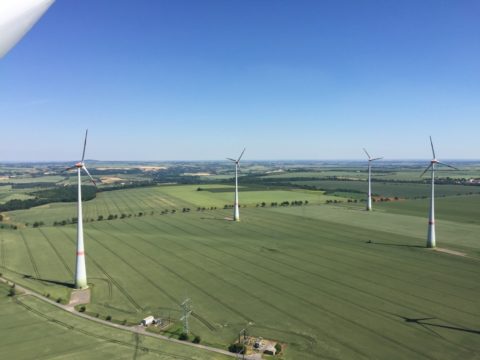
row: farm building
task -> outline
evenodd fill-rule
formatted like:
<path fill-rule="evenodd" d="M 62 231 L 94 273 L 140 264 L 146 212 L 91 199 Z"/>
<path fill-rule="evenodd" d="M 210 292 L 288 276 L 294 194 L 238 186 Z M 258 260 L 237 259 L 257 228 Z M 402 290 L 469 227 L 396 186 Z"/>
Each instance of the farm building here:
<path fill-rule="evenodd" d="M 155 320 L 153 316 L 149 316 L 145 318 L 141 321 L 141 325 L 148 326 L 154 323 L 154 319 Z"/>

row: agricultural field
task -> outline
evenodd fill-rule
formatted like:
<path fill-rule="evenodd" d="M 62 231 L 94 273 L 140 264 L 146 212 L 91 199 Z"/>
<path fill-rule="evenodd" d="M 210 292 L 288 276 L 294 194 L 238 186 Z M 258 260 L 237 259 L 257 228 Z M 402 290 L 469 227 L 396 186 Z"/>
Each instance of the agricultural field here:
<path fill-rule="evenodd" d="M 343 181 L 317 180 L 327 192 L 249 182 L 247 177 L 240 179 L 240 223 L 230 221 L 232 210 L 223 206 L 233 203 L 233 187 L 226 182 L 152 186 L 101 192 L 92 200 L 84 202 L 86 265 L 92 300 L 85 310 L 87 314 L 119 323 L 135 324 L 148 315 L 174 319 L 175 325 L 164 334 L 176 338 L 181 331 L 181 301 L 191 298 L 193 311 L 190 321 L 191 334 L 201 336 L 202 344 L 225 349 L 237 338 L 240 330 L 246 328 L 250 335 L 278 341 L 284 347 L 279 359 L 479 359 L 480 309 L 478 302 L 480 291 L 480 196 L 475 186 L 439 185 L 437 204 L 437 250 L 425 249 L 427 225 L 428 199 L 416 198 L 428 195 L 428 185 L 416 183 L 374 183 L 374 191 L 386 197 L 394 197 L 397 185 L 401 199 L 374 203 L 374 212 L 364 212 L 365 203 L 352 201 L 355 197 L 362 198 L 366 183 L 362 181 Z M 75 256 L 76 225 L 52 226 L 53 222 L 77 216 L 75 203 L 52 203 L 29 209 L 2 213 L 8 222 L 19 224 L 18 230 L 0 229 L 0 270 L 4 277 L 50 298 L 65 302 L 72 290 Z M 131 334 L 89 323 L 34 299 L 23 297 L 29 306 L 62 322 L 79 321 L 78 327 L 102 335 L 95 338 L 79 333 L 78 346 L 71 350 L 59 347 L 64 357 L 89 359 L 90 353 L 77 350 L 87 343 L 104 355 L 132 357 L 137 346 Z M 31 354 L 35 346 L 45 341 L 45 359 L 53 354 L 55 331 L 63 331 L 61 327 L 29 311 L 6 296 L 2 298 L 1 315 L 10 325 L 18 315 L 18 326 L 0 325 L 0 334 L 20 332 L 30 322 L 50 336 L 46 339 L 25 333 L 24 354 Z M 150 352 L 137 355 L 155 358 L 176 358 L 174 354 L 195 358 L 185 346 L 142 339 L 142 346 L 165 351 L 171 355 Z M 0 339 L 0 349 L 22 341 L 7 337 Z M 196 353 L 198 359 L 215 359 L 214 355 Z M 279 206 L 284 202 L 302 201 L 302 205 Z M 43 221 L 44 225 L 32 229 L 33 221 Z M 120 338 L 121 344 L 109 342 L 106 338 Z M 359 184 L 358 188 L 346 187 L 350 184 Z"/>
<path fill-rule="evenodd" d="M 403 198 L 428 197 L 430 194 L 430 184 L 424 183 L 381 182 L 375 180 L 372 184 L 372 194 L 384 197 L 396 197 Z M 294 181 L 293 184 L 310 186 L 330 192 L 339 193 L 354 193 L 358 197 L 365 197 L 365 192 L 368 186 L 366 181 L 323 180 L 312 180 L 310 181 Z M 446 196 L 472 194 L 480 194 L 480 186 L 473 186 L 442 184 L 437 184 L 435 188 L 437 196 Z"/>
<path fill-rule="evenodd" d="M 108 358 L 121 359 L 190 359 L 205 360 L 215 359 L 222 360 L 228 357 L 205 352 L 199 349 L 181 348 L 164 341 L 130 333 L 97 324 L 92 324 L 87 320 L 75 318 L 64 311 L 30 296 L 7 297 L 8 287 L 4 284 L 0 284 L 0 316 L 3 324 L 0 328 L 0 358 L 5 359 L 50 359 L 54 358 L 69 359 L 104 359 Z"/>
<path fill-rule="evenodd" d="M 174 186 L 164 185 L 160 186 L 102 192 L 98 193 L 95 199 L 84 204 L 84 220 L 97 220 L 100 215 L 107 219 L 109 215 L 137 215 L 141 212 L 147 215 L 165 210 L 175 210 L 180 211 L 184 208 L 195 210 L 199 207 L 209 208 L 214 207 L 221 208 L 232 203 L 233 199 L 233 187 L 228 185 L 182 185 Z M 323 192 L 298 189 L 292 190 L 284 190 L 280 189 L 270 190 L 266 187 L 244 187 L 240 186 L 242 206 L 251 207 L 263 202 L 269 203 L 287 201 L 307 201 L 311 203 L 322 203 L 335 197 L 323 195 Z M 51 225 L 55 221 L 67 220 L 77 216 L 75 203 L 54 203 L 39 206 L 28 211 L 21 210 L 8 212 L 8 215 L 12 222 L 21 223 L 32 223 L 37 220 Z"/>

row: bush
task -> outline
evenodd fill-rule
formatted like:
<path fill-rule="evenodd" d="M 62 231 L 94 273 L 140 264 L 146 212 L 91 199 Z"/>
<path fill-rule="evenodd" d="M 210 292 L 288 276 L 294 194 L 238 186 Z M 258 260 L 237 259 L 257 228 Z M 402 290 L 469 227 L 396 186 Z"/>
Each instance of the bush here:
<path fill-rule="evenodd" d="M 182 332 L 179 336 L 179 340 L 185 341 L 188 340 L 188 334 L 184 332 Z"/>
<path fill-rule="evenodd" d="M 276 353 L 277 354 L 281 352 L 282 351 L 282 347 L 280 343 L 276 343 L 275 345 Z"/>
<path fill-rule="evenodd" d="M 103 215 L 99 215 L 97 219 L 97 221 L 102 221 L 104 219 Z"/>
<path fill-rule="evenodd" d="M 107 315 L 105 319 L 108 321 L 111 321 L 112 319 L 113 318 L 109 315 Z"/>
<path fill-rule="evenodd" d="M 197 335 L 197 337 L 196 335 L 192 341 L 193 343 L 198 344 L 202 341 L 201 340 L 200 336 Z"/>
<path fill-rule="evenodd" d="M 79 309 L 79 312 L 83 312 L 82 313 L 86 311 L 86 307 L 85 306 L 81 306 Z"/>
<path fill-rule="evenodd" d="M 233 353 L 243 353 L 246 349 L 245 345 L 237 343 L 232 343 L 228 348 L 229 351 Z"/>
<path fill-rule="evenodd" d="M 62 298 L 60 297 L 58 298 L 57 298 L 56 302 L 59 303 L 63 302 L 62 301 Z"/>
<path fill-rule="evenodd" d="M 8 295 L 8 296 L 12 297 L 16 295 L 16 285 L 14 284 L 13 283 L 9 290 Z"/>

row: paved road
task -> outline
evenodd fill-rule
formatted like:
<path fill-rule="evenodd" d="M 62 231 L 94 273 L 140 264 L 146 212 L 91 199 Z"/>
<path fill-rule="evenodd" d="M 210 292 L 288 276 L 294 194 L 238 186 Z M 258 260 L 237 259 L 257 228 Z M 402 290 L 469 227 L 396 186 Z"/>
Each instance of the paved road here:
<path fill-rule="evenodd" d="M 82 313 L 75 311 L 71 305 L 64 305 L 56 302 L 29 289 L 16 284 L 16 290 L 22 292 L 24 296 L 32 296 L 59 308 L 72 314 L 73 315 L 108 326 L 138 334 L 176 343 L 185 346 L 189 346 L 204 350 L 213 352 L 236 358 L 239 356 L 228 351 L 208 346 L 182 341 L 158 334 L 147 332 L 143 326 L 135 326 L 133 327 L 121 325 L 104 320 Z M 262 355 L 257 354 L 245 356 L 245 359 L 252 360 L 260 360 Z M 0 277 L 0 281 L 9 284 L 13 282 L 3 277 Z"/>

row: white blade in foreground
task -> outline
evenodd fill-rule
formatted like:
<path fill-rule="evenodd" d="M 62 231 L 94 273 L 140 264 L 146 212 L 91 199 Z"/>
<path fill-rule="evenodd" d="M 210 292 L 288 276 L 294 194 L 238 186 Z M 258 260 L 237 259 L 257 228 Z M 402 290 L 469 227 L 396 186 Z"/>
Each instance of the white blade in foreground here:
<path fill-rule="evenodd" d="M 0 58 L 6 55 L 10 49 L 14 47 L 33 26 L 47 10 L 55 0 L 0 0 Z"/>

